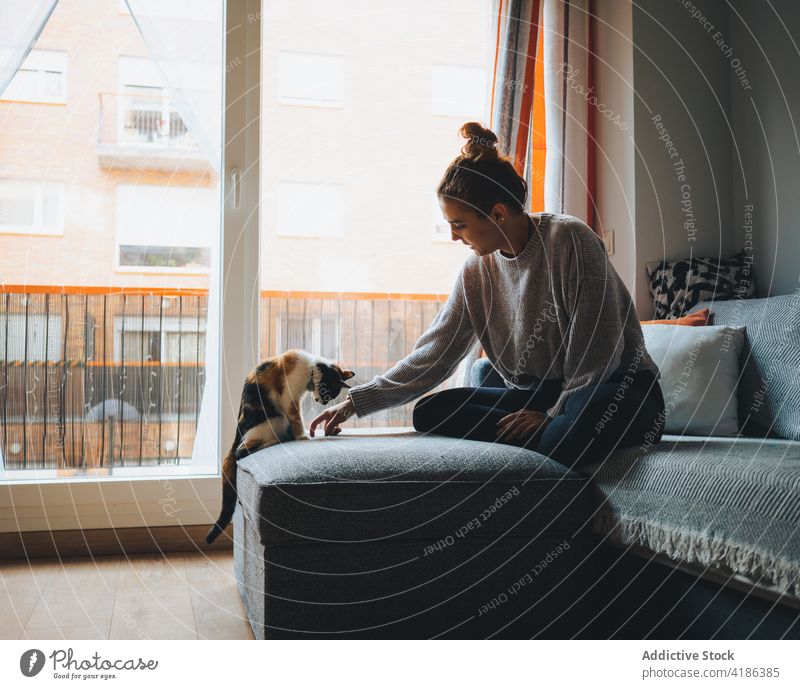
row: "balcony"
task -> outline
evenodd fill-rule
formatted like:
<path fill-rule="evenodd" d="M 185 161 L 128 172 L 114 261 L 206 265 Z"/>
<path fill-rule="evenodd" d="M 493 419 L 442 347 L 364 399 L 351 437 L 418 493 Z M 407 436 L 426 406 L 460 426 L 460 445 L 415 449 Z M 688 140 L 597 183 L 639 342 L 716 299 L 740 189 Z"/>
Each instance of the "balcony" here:
<path fill-rule="evenodd" d="M 63 477 L 115 475 L 121 469 L 190 465 L 205 381 L 207 294 L 197 290 L 144 291 L 103 288 L 11 288 L 0 292 L 0 458 L 4 471 L 49 470 Z M 260 346 L 262 358 L 290 348 L 303 348 L 338 361 L 357 372 L 356 383 L 363 383 L 389 368 L 407 353 L 438 311 L 445 297 L 417 295 L 333 294 L 262 292 Z M 411 426 L 411 404 L 361 419 L 353 418 L 350 426 Z M 308 394 L 302 405 L 307 422 L 322 409 Z M 461 373 L 451 379 L 457 385 Z"/>
<path fill-rule="evenodd" d="M 97 153 L 101 167 L 108 169 L 130 169 L 157 170 L 173 172 L 203 172 L 210 169 L 207 159 L 189 133 L 185 124 L 178 113 L 172 107 L 168 96 L 137 92 L 125 93 L 100 93 Z"/>

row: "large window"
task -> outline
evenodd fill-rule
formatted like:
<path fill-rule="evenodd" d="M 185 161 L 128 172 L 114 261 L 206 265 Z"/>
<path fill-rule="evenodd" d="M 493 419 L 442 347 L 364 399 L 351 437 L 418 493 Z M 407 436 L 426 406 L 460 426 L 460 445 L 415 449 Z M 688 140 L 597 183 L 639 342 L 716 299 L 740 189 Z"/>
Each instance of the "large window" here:
<path fill-rule="evenodd" d="M 355 383 L 367 382 L 405 356 L 436 315 L 469 251 L 452 240 L 435 198 L 435 188 L 449 162 L 459 153 L 458 128 L 468 120 L 488 121 L 486 98 L 493 57 L 491 0 L 469 0 L 444 6 L 408 6 L 387 0 L 371 2 L 369 12 L 351 11 L 334 2 L 284 3 L 266 1 L 263 28 L 262 73 L 261 356 L 269 356 L 294 346 L 336 359 L 356 373 Z M 409 406 L 349 421 L 348 426 L 409 426 L 412 420 Z M 303 411 L 308 418 L 319 412 L 319 407 L 307 399 Z M 463 383 L 463 366 L 446 385 Z"/>
<path fill-rule="evenodd" d="M 209 430 L 223 416 L 229 433 L 236 414 L 225 407 L 239 390 L 220 392 L 214 369 L 220 332 L 212 316 L 223 311 L 228 345 L 222 353 L 233 388 L 247 373 L 244 363 L 300 345 L 356 370 L 356 383 L 368 381 L 406 355 L 437 314 L 469 250 L 457 243 L 439 240 L 430 200 L 442 173 L 459 150 L 458 129 L 465 120 L 488 120 L 485 99 L 493 56 L 491 0 L 469 0 L 444 6 L 408 6 L 387 0 L 371 3 L 369 12 L 342 11 L 340 3 L 263 1 L 260 76 L 247 64 L 260 27 L 246 15 L 254 3 L 155 3 L 132 3 L 133 16 L 91 3 L 57 3 L 33 50 L 64 53 L 76 88 L 60 90 L 64 107 L 36 109 L 37 127 L 30 127 L 31 106 L 11 100 L 0 101 L 0 170 L 10 185 L 0 192 L 3 226 L 31 229 L 31 233 L 0 232 L 0 310 L 10 331 L 18 332 L 23 322 L 32 334 L 30 355 L 46 354 L 45 363 L 8 367 L 7 424 L 0 436 L 6 471 L 53 470 L 76 476 L 157 473 L 172 465 L 189 471 L 216 471 L 220 452 Z M 353 420 L 354 425 L 409 426 L 408 407 Z M 209 46 L 223 48 L 230 50 L 211 70 L 194 58 Z M 228 128 L 226 170 L 219 167 L 221 130 L 203 126 L 222 119 Z M 39 345 L 43 323 L 61 336 L 59 345 Z M 261 126 L 261 149 L 249 150 L 242 135 Z M 251 267 L 258 261 L 260 281 L 224 264 Z M 49 186 L 55 177 L 67 180 L 60 203 Z M 141 35 L 164 19 L 169 28 L 146 41 Z M 259 352 L 246 337 L 255 322 L 260 329 Z M 196 104 L 210 84 L 217 88 L 205 109 Z M 66 59 L 60 67 L 35 65 L 33 70 L 66 74 Z M 137 5 L 152 7 L 161 16 L 136 17 Z M 261 222 L 258 255 L 251 224 Z M 223 18 L 240 12 L 237 23 L 224 28 Z M 248 43 L 236 44 L 236 32 L 248 32 Z M 252 106 L 250 93 L 262 94 L 261 106 Z M 308 397 L 305 415 L 318 411 Z M 461 383 L 464 369 L 445 385 Z M 59 446 L 63 426 L 70 443 Z M 231 88 L 223 100 L 222 77 Z M 215 290 L 226 285 L 221 305 Z M 59 227 L 51 237 L 35 233 Z M 262 188 L 249 187 L 253 174 Z"/>
<path fill-rule="evenodd" d="M 131 475 L 143 480 L 177 474 L 215 476 L 220 454 L 216 439 L 221 412 L 217 368 L 220 271 L 221 165 L 226 4 L 221 0 L 202 2 L 132 2 L 133 14 L 117 12 L 117 3 L 59 2 L 35 38 L 32 48 L 0 101 L 0 319 L 0 479 L 53 481 Z M 37 107 L 30 102 L 57 103 L 62 107 Z M 94 504 L 92 515 L 105 511 Z"/>

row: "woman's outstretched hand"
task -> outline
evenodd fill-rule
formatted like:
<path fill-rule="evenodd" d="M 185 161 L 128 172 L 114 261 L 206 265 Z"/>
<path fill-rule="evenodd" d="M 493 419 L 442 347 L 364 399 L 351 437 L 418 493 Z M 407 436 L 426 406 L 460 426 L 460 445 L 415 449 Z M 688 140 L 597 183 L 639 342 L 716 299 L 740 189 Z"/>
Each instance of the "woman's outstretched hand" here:
<path fill-rule="evenodd" d="M 352 400 L 348 397 L 342 402 L 327 409 L 317 416 L 311 423 L 309 429 L 309 436 L 314 437 L 316 427 L 325 422 L 324 433 L 326 436 L 331 435 L 335 435 L 341 432 L 340 424 L 348 420 L 355 412 Z"/>
<path fill-rule="evenodd" d="M 499 441 L 511 444 L 524 444 L 533 437 L 536 433 L 542 431 L 551 420 L 542 412 L 524 409 L 503 417 L 497 424 L 497 437 Z"/>

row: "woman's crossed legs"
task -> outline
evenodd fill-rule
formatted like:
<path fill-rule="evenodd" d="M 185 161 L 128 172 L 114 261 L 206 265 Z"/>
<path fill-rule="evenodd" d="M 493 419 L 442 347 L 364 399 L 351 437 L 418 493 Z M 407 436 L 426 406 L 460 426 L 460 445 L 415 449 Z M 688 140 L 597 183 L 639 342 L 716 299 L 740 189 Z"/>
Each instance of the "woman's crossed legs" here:
<path fill-rule="evenodd" d="M 649 436 L 652 442 L 659 442 L 663 428 L 664 401 L 658 381 L 649 372 L 640 372 L 632 377 L 633 382 L 625 385 L 620 377 L 579 391 L 570 396 L 559 415 L 521 444 L 570 467 L 577 467 L 601 461 L 616 449 L 644 443 Z M 561 393 L 562 380 L 549 380 L 530 390 L 482 387 L 478 388 L 455 388 L 432 394 L 420 400 L 414 408 L 413 421 L 416 430 L 463 438 L 492 442 L 498 441 L 498 422 L 507 415 L 525 409 L 542 412 L 551 407 Z"/>

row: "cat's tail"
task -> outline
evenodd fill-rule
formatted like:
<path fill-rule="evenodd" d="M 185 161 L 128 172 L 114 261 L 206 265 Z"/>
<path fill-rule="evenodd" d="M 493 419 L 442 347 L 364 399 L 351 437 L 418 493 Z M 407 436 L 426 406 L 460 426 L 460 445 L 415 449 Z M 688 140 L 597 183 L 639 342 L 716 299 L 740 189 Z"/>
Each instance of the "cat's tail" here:
<path fill-rule="evenodd" d="M 205 539 L 207 544 L 211 544 L 225 529 L 232 519 L 236 505 L 236 461 L 237 459 L 235 445 L 226 456 L 223 463 L 222 478 L 223 483 L 222 498 L 222 506 L 220 514 L 216 522 L 209 531 Z"/>

